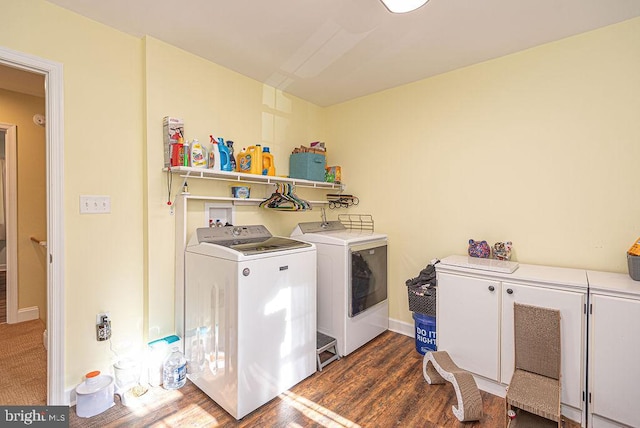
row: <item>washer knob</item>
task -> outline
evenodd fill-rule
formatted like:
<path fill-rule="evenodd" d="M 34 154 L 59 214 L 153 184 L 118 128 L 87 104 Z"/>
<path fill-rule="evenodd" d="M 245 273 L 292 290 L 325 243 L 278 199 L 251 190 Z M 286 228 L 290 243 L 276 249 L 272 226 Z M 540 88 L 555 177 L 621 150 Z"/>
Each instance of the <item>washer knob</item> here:
<path fill-rule="evenodd" d="M 237 227 L 233 228 L 233 235 L 236 236 L 240 236 L 242 231 L 242 228 L 240 227 Z"/>

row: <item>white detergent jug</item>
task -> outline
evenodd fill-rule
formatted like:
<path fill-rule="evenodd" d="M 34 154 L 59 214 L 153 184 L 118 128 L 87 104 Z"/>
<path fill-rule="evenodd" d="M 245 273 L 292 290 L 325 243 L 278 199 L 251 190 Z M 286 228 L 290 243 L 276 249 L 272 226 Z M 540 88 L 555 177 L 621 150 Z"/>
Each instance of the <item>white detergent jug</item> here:
<path fill-rule="evenodd" d="M 114 405 L 114 378 L 109 375 L 101 375 L 99 371 L 93 371 L 85 375 L 86 380 L 76 387 L 76 412 L 79 417 L 88 418 L 99 414 L 105 411 Z"/>

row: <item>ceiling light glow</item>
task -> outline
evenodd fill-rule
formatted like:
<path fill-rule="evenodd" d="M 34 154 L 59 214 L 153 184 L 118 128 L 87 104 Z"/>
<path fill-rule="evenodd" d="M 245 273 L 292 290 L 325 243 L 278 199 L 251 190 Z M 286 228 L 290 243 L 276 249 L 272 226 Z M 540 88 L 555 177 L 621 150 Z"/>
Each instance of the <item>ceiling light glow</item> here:
<path fill-rule="evenodd" d="M 404 13 L 412 11 L 417 9 L 422 6 L 428 2 L 428 0 L 381 0 L 382 2 L 389 11 L 393 13 Z"/>

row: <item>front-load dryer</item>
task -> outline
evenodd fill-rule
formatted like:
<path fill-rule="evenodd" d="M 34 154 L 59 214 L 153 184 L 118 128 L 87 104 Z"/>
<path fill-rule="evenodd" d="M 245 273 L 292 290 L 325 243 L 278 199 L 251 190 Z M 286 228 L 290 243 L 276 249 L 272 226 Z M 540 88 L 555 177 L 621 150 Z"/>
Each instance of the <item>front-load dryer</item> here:
<path fill-rule="evenodd" d="M 317 301 L 317 327 L 319 331 L 336 339 L 339 355 L 347 355 L 387 330 L 389 325 L 387 287 L 387 236 L 370 230 L 349 230 L 339 221 L 299 223 L 290 236 L 303 241 L 315 244 L 318 258 Z"/>

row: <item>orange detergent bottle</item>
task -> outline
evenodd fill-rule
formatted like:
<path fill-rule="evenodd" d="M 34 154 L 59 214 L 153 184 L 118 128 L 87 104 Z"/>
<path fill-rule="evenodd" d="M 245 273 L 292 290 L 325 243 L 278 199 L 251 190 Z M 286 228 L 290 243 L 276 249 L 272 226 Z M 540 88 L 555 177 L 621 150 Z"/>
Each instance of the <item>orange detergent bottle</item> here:
<path fill-rule="evenodd" d="M 269 147 L 264 147 L 262 154 L 262 175 L 275 176 L 275 169 L 274 158 L 270 151 Z"/>
<path fill-rule="evenodd" d="M 240 152 L 237 154 L 236 165 L 236 171 L 243 173 L 250 173 L 251 162 L 251 158 L 248 154 L 246 148 L 242 148 Z"/>
<path fill-rule="evenodd" d="M 261 145 L 251 146 L 247 147 L 247 151 L 248 163 L 249 171 L 242 171 L 247 172 L 254 174 L 261 175 L 263 167 L 262 166 L 262 149 Z"/>

